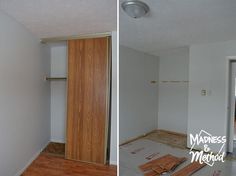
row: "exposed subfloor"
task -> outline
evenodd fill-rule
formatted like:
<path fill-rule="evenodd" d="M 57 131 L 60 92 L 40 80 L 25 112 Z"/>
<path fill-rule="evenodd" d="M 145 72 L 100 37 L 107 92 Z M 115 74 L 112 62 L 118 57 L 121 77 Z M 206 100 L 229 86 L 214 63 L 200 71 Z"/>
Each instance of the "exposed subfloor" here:
<path fill-rule="evenodd" d="M 155 142 L 158 140 L 152 140 L 145 138 L 141 138 L 129 143 L 124 145 L 120 146 L 120 156 L 119 160 L 120 160 L 119 166 L 120 170 L 120 176 L 143 176 L 143 173 L 139 170 L 138 166 L 145 163 L 149 161 L 160 157 L 167 154 L 171 154 L 178 157 L 186 157 L 189 159 L 174 170 L 177 171 L 185 166 L 190 163 L 191 157 L 189 154 L 189 150 L 182 148 L 168 145 L 160 142 Z M 193 174 L 193 176 L 236 176 L 236 160 L 230 160 L 226 159 L 224 163 L 220 162 L 216 162 L 213 167 L 208 166 L 208 165 L 200 170 Z"/>
<path fill-rule="evenodd" d="M 68 160 L 64 159 L 60 157 L 51 155 L 46 153 L 41 153 L 37 159 L 30 165 L 22 175 L 23 176 L 116 176 L 116 167 L 114 166 L 101 165 L 91 164 L 80 162 Z"/>

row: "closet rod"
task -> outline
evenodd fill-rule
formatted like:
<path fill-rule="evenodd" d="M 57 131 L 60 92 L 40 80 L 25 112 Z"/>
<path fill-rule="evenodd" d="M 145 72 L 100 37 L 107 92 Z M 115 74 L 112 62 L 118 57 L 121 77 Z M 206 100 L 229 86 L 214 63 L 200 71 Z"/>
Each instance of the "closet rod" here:
<path fill-rule="evenodd" d="M 110 32 L 106 32 L 102 33 L 98 33 L 90 34 L 86 34 L 71 36 L 56 37 L 50 38 L 43 38 L 41 39 L 41 43 L 50 43 L 64 41 L 76 39 L 82 39 L 91 38 L 95 38 L 108 37 L 112 35 L 112 33 Z"/>
<path fill-rule="evenodd" d="M 47 81 L 56 80 L 67 80 L 67 78 L 65 77 L 47 77 L 45 78 Z"/>

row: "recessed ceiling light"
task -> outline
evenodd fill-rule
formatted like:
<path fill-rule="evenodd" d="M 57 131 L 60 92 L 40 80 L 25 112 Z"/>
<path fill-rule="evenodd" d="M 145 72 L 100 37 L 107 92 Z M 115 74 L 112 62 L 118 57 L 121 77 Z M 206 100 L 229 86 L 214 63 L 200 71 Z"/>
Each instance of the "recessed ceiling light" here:
<path fill-rule="evenodd" d="M 122 9 L 131 17 L 134 18 L 139 18 L 145 15 L 149 12 L 149 8 L 148 5 L 143 2 L 136 0 L 127 0 L 121 4 Z"/>

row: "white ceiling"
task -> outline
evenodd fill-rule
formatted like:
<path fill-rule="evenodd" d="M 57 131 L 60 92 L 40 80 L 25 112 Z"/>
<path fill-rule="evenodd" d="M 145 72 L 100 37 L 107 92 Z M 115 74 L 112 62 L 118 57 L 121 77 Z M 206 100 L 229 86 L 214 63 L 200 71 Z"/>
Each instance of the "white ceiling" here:
<path fill-rule="evenodd" d="M 188 46 L 194 44 L 198 44 L 223 41 L 236 39 L 236 0 L 142 0 L 150 6 L 150 14 L 146 17 L 138 19 L 133 19 L 126 15 L 120 7 L 120 44 L 138 50 L 146 52 L 146 53 L 155 54 L 160 50 L 164 50 Z"/>
<path fill-rule="evenodd" d="M 116 16 L 117 12 L 116 7 L 116 0 L 0 0 L 0 8 L 8 14 L 24 25 L 34 34 L 39 38 L 52 37 L 67 36 L 83 34 L 87 34 L 105 32 L 116 30 Z"/>

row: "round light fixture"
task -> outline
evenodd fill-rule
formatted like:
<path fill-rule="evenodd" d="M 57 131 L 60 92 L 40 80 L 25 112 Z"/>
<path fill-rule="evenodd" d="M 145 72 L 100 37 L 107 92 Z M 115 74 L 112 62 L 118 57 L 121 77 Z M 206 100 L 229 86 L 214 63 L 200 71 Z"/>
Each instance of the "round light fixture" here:
<path fill-rule="evenodd" d="M 136 0 L 128 0 L 124 2 L 121 5 L 122 8 L 130 17 L 135 18 L 139 18 L 145 15 L 149 12 L 149 8 L 148 5 L 140 1 Z"/>

